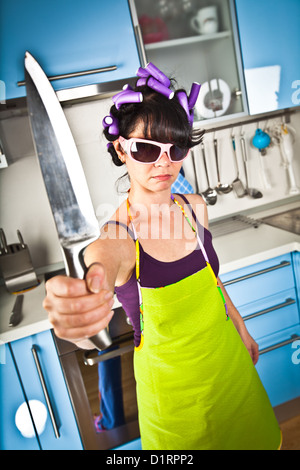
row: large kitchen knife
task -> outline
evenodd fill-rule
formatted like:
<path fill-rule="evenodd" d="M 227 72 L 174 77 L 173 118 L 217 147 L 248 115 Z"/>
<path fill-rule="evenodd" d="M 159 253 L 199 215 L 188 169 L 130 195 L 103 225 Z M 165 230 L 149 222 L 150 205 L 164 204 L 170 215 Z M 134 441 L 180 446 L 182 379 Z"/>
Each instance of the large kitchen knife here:
<path fill-rule="evenodd" d="M 27 95 L 27 102 L 32 132 L 35 144 L 36 151 L 47 192 L 65 262 L 66 271 L 69 276 L 83 279 L 86 271 L 83 259 L 83 251 L 86 246 L 98 238 L 100 234 L 99 224 L 96 218 L 82 166 L 73 137 L 64 113 L 54 90 L 43 70 L 30 53 L 26 51 L 25 58 L 25 76 Z M 97 349 L 102 350 L 110 346 L 112 342 L 108 331 L 104 329 L 90 339 Z"/>

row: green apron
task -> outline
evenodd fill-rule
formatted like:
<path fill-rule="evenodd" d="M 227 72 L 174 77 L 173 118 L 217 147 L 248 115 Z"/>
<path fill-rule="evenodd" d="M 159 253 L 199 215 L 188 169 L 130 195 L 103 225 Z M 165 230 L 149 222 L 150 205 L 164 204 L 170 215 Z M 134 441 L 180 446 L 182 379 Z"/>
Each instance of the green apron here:
<path fill-rule="evenodd" d="M 281 433 L 271 405 L 247 350 L 232 322 L 228 319 L 226 306 L 215 276 L 209 264 L 204 248 L 198 236 L 198 242 L 208 266 L 198 272 L 176 283 L 160 288 L 145 288 L 138 285 L 140 294 L 142 338 L 140 346 L 135 348 L 134 364 L 142 448 L 152 450 L 225 450 L 229 449 L 236 450 L 274 450 L 279 448 L 281 443 Z M 137 239 L 137 277 L 139 281 L 139 248 Z"/>

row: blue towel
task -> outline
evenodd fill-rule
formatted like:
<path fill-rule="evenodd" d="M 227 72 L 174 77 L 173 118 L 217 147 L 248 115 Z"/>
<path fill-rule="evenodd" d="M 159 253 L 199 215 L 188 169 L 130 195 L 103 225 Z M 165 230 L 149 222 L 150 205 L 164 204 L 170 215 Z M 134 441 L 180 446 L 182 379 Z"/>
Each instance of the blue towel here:
<path fill-rule="evenodd" d="M 181 173 L 180 172 L 176 180 L 173 184 L 171 188 L 172 193 L 187 194 L 192 194 L 194 193 L 194 189 Z"/>

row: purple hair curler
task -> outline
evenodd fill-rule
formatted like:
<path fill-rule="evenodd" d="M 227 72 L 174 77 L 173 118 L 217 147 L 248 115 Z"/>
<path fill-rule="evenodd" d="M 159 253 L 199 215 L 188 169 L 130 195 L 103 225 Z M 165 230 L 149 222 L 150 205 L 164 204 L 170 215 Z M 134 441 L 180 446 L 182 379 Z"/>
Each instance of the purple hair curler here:
<path fill-rule="evenodd" d="M 153 64 L 154 63 L 149 62 L 146 66 L 145 68 L 148 73 L 149 71 L 149 74 L 168 88 L 169 87 L 171 83 L 168 77 Z"/>
<path fill-rule="evenodd" d="M 118 120 L 110 115 L 106 116 L 105 116 L 102 122 L 103 126 L 106 130 L 107 127 L 108 129 L 109 134 L 114 135 L 118 135 L 119 133 L 119 131 Z"/>
<path fill-rule="evenodd" d="M 116 108 L 118 109 L 123 105 L 121 104 L 139 103 L 143 101 L 143 96 L 141 92 L 137 92 L 131 91 L 127 90 L 129 91 L 124 91 L 118 94 L 120 95 L 116 97 L 115 104 Z"/>
<path fill-rule="evenodd" d="M 110 126 L 113 122 L 113 118 L 112 117 L 108 115 L 109 116 L 105 116 L 103 119 L 102 124 L 104 128 L 106 128 Z"/>
<path fill-rule="evenodd" d="M 136 83 L 137 88 L 138 87 L 141 86 L 145 86 L 147 83 L 147 77 L 141 77 L 143 78 L 139 78 Z"/>
<path fill-rule="evenodd" d="M 189 111 L 188 103 L 188 99 L 186 94 L 184 91 L 180 91 L 176 93 L 176 95 L 181 106 L 182 106 L 186 113 L 189 119 L 190 114 Z"/>
<path fill-rule="evenodd" d="M 149 87 L 165 96 L 169 99 L 171 99 L 173 98 L 175 93 L 171 90 L 155 79 L 152 76 L 148 79 L 147 84 Z"/>
<path fill-rule="evenodd" d="M 130 84 L 125 84 L 122 89 L 124 90 L 122 91 L 133 91 L 133 89 Z"/>
<path fill-rule="evenodd" d="M 110 135 L 119 135 L 119 128 L 118 124 L 116 120 L 114 120 L 114 122 L 109 126 L 108 131 Z"/>
<path fill-rule="evenodd" d="M 198 82 L 194 82 L 192 85 L 189 96 L 188 101 L 189 110 L 190 109 L 192 109 L 197 101 L 201 86 Z"/>
<path fill-rule="evenodd" d="M 137 76 L 143 78 L 148 78 L 146 77 L 150 76 L 150 72 L 145 69 L 146 68 L 139 67 L 136 73 Z"/>

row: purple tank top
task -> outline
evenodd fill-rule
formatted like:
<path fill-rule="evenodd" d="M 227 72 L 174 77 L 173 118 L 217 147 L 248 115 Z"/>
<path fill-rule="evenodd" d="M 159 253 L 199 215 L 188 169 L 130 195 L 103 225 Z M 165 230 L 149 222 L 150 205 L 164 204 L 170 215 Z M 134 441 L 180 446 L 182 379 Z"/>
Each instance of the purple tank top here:
<path fill-rule="evenodd" d="M 199 246 L 190 254 L 180 259 L 170 262 L 163 262 L 154 258 L 144 251 L 140 243 L 140 283 L 142 287 L 156 288 L 175 283 L 197 272 L 206 267 L 206 262 Z M 130 279 L 123 285 L 115 288 L 115 292 L 121 304 L 133 327 L 134 335 L 134 342 L 135 346 L 140 345 L 140 325 L 139 298 L 135 269 Z M 204 234 L 201 238 L 212 268 L 217 278 L 219 270 L 219 263 L 218 258 L 212 244 L 212 235 L 207 229 L 201 226 L 190 205 L 192 214 L 198 228 L 198 233 Z M 184 196 L 180 195 L 186 204 L 190 204 Z M 125 226 L 133 239 L 133 234 L 129 228 Z"/>

